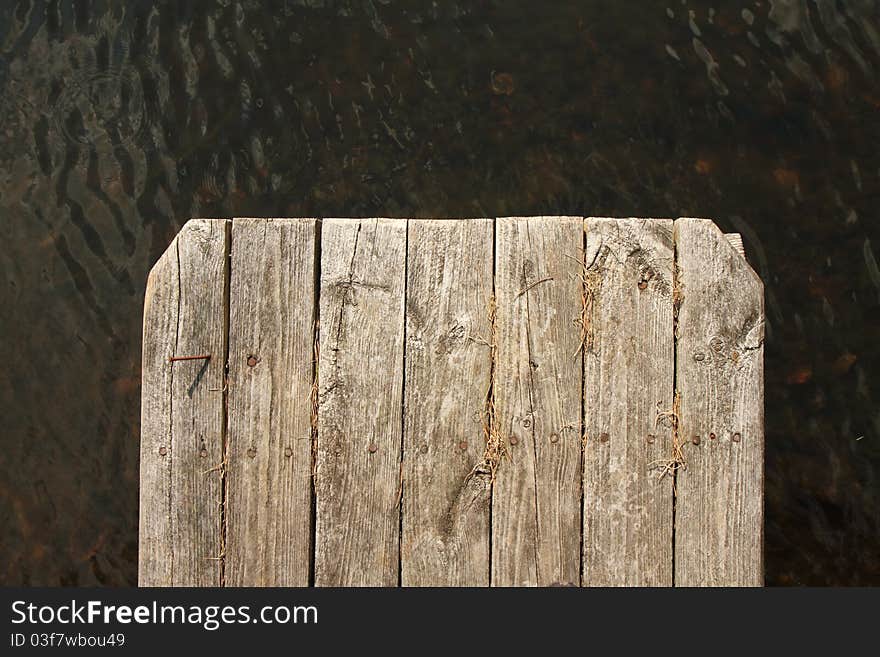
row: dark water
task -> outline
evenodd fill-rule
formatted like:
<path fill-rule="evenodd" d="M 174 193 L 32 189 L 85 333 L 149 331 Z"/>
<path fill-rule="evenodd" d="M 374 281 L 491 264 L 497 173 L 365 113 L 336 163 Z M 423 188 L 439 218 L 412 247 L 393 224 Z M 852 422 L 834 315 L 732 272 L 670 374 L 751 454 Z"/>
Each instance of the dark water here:
<path fill-rule="evenodd" d="M 875 0 L 823 0 L 612 2 L 392 2 L 388 0 L 148 2 L 2 0 L 0 15 L 0 584 L 122 585 L 136 581 L 140 326 L 146 272 L 190 216 L 480 216 L 542 214 L 713 217 L 724 230 L 742 232 L 750 259 L 767 283 L 767 579 L 770 584 L 880 584 L 880 230 L 877 225 L 880 196 L 880 10 Z"/>

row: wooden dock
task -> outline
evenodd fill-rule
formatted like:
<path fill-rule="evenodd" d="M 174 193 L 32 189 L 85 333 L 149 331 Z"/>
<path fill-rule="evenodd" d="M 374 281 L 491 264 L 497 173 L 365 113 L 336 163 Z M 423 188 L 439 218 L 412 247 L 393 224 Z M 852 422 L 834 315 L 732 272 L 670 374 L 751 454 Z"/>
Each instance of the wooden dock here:
<path fill-rule="evenodd" d="M 763 584 L 763 284 L 744 258 L 739 235 L 723 235 L 710 219 L 512 218 L 454 220 L 354 219 L 192 219 L 149 274 L 144 311 L 139 582 L 147 586 L 759 586 Z"/>

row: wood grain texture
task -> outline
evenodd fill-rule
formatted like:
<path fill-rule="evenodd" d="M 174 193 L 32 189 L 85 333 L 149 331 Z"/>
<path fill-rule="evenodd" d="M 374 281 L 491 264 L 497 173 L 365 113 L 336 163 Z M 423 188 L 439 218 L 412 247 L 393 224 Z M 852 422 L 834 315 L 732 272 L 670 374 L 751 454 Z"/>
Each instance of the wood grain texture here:
<path fill-rule="evenodd" d="M 227 512 L 226 583 L 233 586 L 306 586 L 309 582 L 311 539 L 311 398 L 314 373 L 315 272 L 316 264 L 316 221 L 312 219 L 235 219 L 233 223 L 230 289 L 230 322 L 226 508 Z"/>
<path fill-rule="evenodd" d="M 174 547 L 171 528 L 171 459 L 168 453 L 171 443 L 171 384 L 172 368 L 167 359 L 173 355 L 177 329 L 179 296 L 178 235 L 152 268 L 146 284 L 143 321 L 141 397 L 140 490 L 139 517 L 139 547 L 138 580 L 140 586 L 159 586 L 171 584 Z"/>
<path fill-rule="evenodd" d="M 672 476 L 659 476 L 658 462 L 670 456 L 671 424 L 657 422 L 657 409 L 671 410 L 674 381 L 673 295 L 673 220 L 587 218 L 585 222 L 586 236 L 585 258 L 589 316 L 584 366 L 584 507 L 583 584 L 589 586 L 670 586 L 672 582 Z"/>
<path fill-rule="evenodd" d="M 744 259 L 738 234 L 722 234 L 711 221 L 536 217 L 474 220 L 371 220 L 251 219 L 189 221 L 151 271 L 144 300 L 139 583 L 152 586 L 293 585 L 356 586 L 498 585 L 759 585 L 763 583 L 763 285 Z M 485 440 L 481 419 L 491 378 L 494 413 L 487 415 L 509 453 L 498 465 L 495 481 L 480 468 Z M 657 471 L 673 455 L 671 423 L 657 421 L 658 411 L 671 411 L 675 389 L 680 394 L 678 434 L 686 464 L 672 481 Z M 320 317 L 318 364 L 314 364 L 315 314 Z M 495 324 L 488 320 L 494 290 Z M 170 357 L 212 356 L 169 362 Z"/>
<path fill-rule="evenodd" d="M 681 298 L 677 324 L 676 386 L 681 396 L 681 434 L 686 443 L 687 468 L 678 472 L 675 524 L 675 585 L 680 586 L 763 585 L 763 465 L 764 461 L 763 372 L 764 313 L 763 286 L 757 275 L 710 220 L 684 218 L 675 221 L 679 294 Z"/>
<path fill-rule="evenodd" d="M 144 586 L 216 586 L 220 584 L 221 516 L 221 475 L 219 469 L 207 472 L 222 461 L 223 431 L 223 386 L 226 343 L 225 322 L 225 291 L 227 267 L 228 221 L 195 219 L 188 222 L 150 273 L 145 299 L 142 388 L 141 482 L 139 583 Z M 171 356 L 208 355 L 212 358 L 169 362 Z"/>
<path fill-rule="evenodd" d="M 320 293 L 320 337 L 317 471 L 315 480 L 317 512 L 316 525 L 315 578 L 318 586 L 394 586 L 398 585 L 403 371 L 404 298 L 407 221 L 388 219 L 350 220 L 327 219 L 323 221 Z"/>
<path fill-rule="evenodd" d="M 580 331 L 574 320 L 580 315 L 582 287 L 578 278 L 583 241 L 583 220 L 571 217 L 498 218 L 496 225 L 496 332 L 497 355 L 494 390 L 495 416 L 497 428 L 507 440 L 510 456 L 498 469 L 492 500 L 492 585 L 503 586 L 579 584 L 580 575 L 581 511 L 581 426 L 582 360 L 579 353 Z"/>
<path fill-rule="evenodd" d="M 489 475 L 470 476 L 474 465 L 480 462 L 485 448 L 481 416 L 489 387 L 491 367 L 489 309 L 493 292 L 493 228 L 491 219 L 410 221 L 407 258 L 406 355 L 404 434 L 404 467 L 401 569 L 403 586 L 489 586 L 489 507 L 491 484 Z"/>

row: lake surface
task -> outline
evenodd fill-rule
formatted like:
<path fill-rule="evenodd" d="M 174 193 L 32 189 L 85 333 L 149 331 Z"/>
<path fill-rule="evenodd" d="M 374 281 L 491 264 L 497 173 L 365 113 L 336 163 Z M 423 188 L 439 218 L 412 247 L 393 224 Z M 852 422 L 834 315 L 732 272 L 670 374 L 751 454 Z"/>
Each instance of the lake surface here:
<path fill-rule="evenodd" d="M 0 9 L 0 258 L 0 583 L 10 585 L 128 585 L 136 583 L 137 563 L 140 338 L 143 294 L 148 270 L 190 216 L 490 216 L 544 214 L 714 218 L 723 230 L 742 232 L 749 259 L 766 283 L 766 566 L 769 585 L 880 584 L 880 227 L 880 9 L 874 0 L 597 2 L 392 2 L 388 0 L 145 2 L 9 0 Z"/>

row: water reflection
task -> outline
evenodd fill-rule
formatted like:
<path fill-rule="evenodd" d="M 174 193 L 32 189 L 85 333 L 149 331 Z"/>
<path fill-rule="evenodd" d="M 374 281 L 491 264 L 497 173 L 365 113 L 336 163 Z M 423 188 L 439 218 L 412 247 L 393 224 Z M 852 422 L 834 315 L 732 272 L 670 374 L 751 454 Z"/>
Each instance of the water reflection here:
<path fill-rule="evenodd" d="M 770 583 L 880 583 L 880 488 L 880 413 L 876 408 L 880 306 L 876 204 L 878 189 L 880 18 L 875 0 L 799 0 L 725 3 L 672 0 L 649 7 L 627 3 L 536 3 L 292 0 L 288 1 L 142 2 L 19 0 L 0 7 L 0 281 L 2 445 L 0 452 L 0 581 L 11 584 L 124 584 L 136 580 L 140 319 L 145 273 L 189 216 L 483 216 L 544 213 L 637 216 L 710 216 L 744 235 L 747 251 L 767 284 L 767 570 Z"/>

